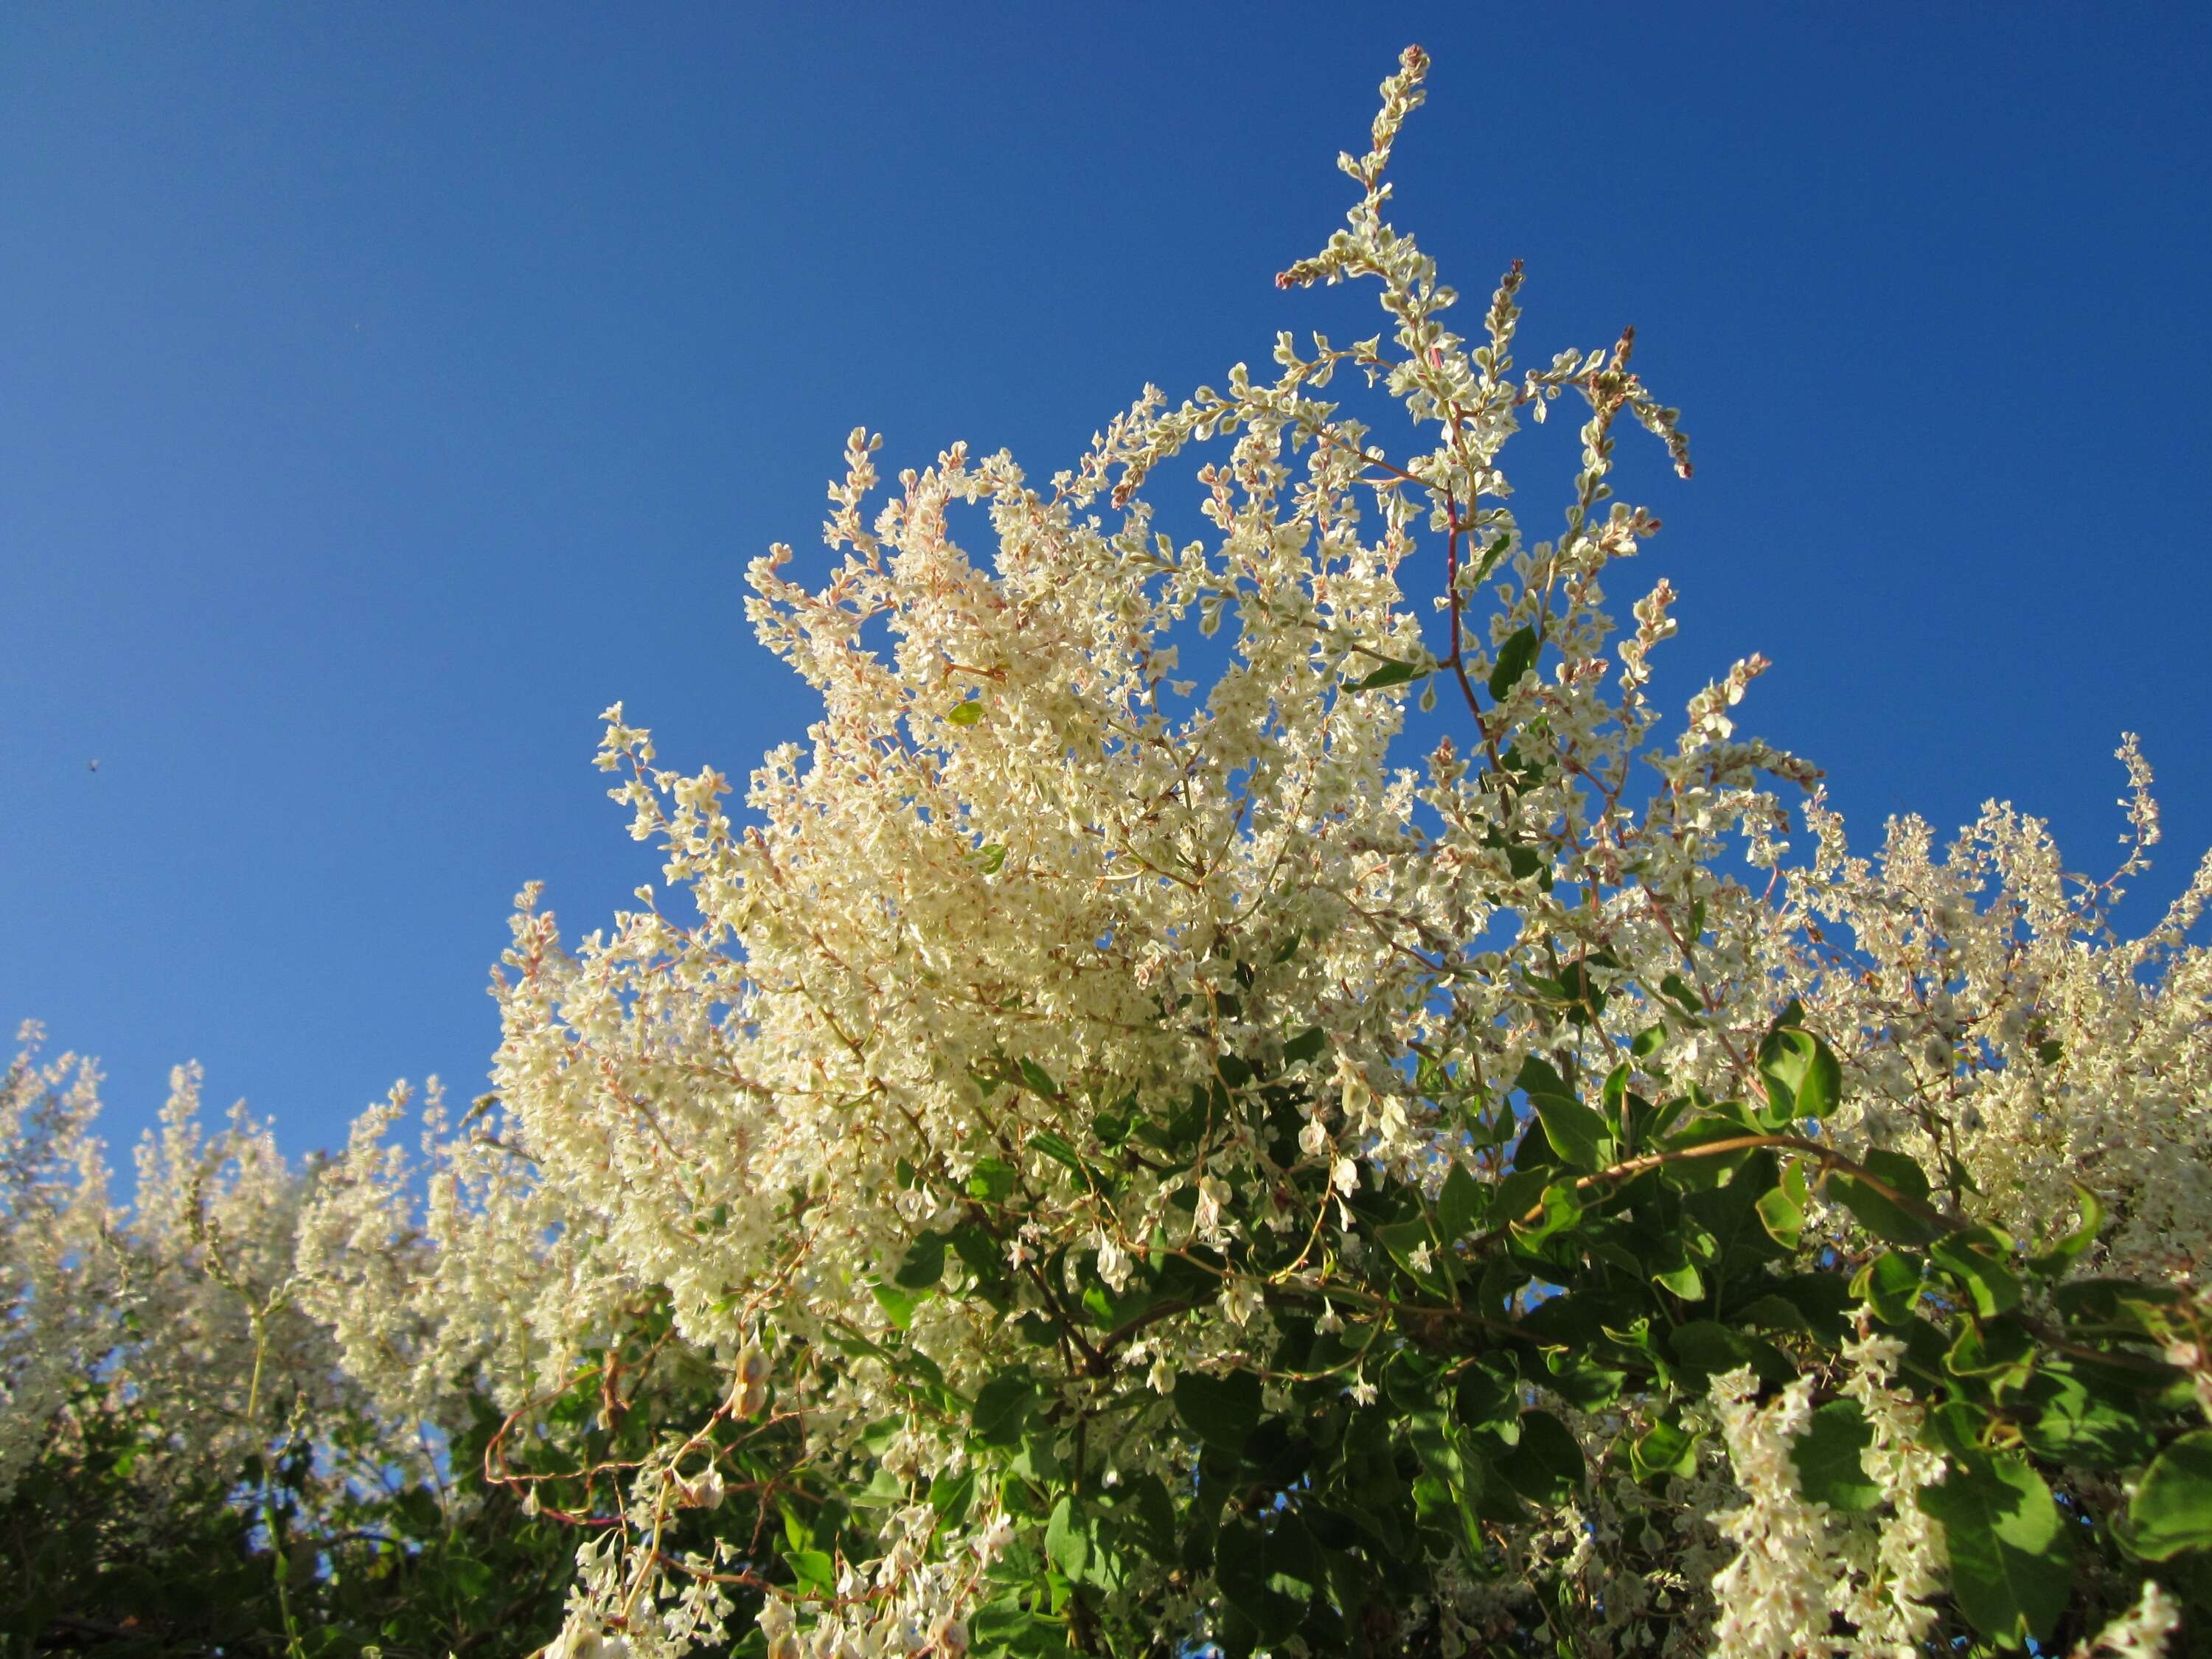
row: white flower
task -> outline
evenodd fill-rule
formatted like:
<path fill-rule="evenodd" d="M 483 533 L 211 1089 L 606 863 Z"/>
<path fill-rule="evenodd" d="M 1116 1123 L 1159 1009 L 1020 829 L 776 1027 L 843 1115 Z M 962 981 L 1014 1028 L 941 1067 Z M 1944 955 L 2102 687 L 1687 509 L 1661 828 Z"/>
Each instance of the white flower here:
<path fill-rule="evenodd" d="M 1263 1304 L 1262 1294 L 1257 1283 L 1248 1278 L 1237 1277 L 1224 1288 L 1218 1299 L 1224 1315 L 1233 1326 L 1243 1328 Z"/>
<path fill-rule="evenodd" d="M 2181 1626 L 2181 1609 L 2175 1599 L 2154 1581 L 2145 1580 L 2134 1607 L 2108 1623 L 2095 1638 L 2081 1641 L 2072 1650 L 2069 1659 L 2160 1659 L 2167 1652 L 2170 1638 Z"/>

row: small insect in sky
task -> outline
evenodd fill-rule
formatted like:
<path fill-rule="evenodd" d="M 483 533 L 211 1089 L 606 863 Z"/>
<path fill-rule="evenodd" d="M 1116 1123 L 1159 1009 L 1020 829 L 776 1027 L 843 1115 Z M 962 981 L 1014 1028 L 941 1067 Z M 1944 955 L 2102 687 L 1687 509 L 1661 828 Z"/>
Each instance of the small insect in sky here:
<path fill-rule="evenodd" d="M 100 767 L 100 760 L 94 758 L 88 762 L 88 772 L 97 773 Z"/>

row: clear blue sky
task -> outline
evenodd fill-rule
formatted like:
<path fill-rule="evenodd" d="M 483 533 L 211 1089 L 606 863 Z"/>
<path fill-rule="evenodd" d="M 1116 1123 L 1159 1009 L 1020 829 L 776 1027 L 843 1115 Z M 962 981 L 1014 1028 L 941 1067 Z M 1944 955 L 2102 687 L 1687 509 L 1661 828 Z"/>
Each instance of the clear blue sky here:
<path fill-rule="evenodd" d="M 1048 475 L 1148 379 L 1176 393 L 1267 353 L 1278 326 L 1368 331 L 1369 295 L 1283 297 L 1271 274 L 1324 240 L 1349 200 L 1332 158 L 1362 137 L 1376 83 L 1408 39 L 1435 54 L 1431 100 L 1401 145 L 1398 213 L 1474 295 L 1516 255 L 1529 264 L 1523 358 L 1639 325 L 1639 367 L 1686 415 L 1698 477 L 1678 486 L 1640 452 L 1630 479 L 1668 520 L 1648 563 L 1684 591 L 1674 692 L 1753 648 L 1775 659 L 1749 723 L 1823 762 L 1866 843 L 1896 809 L 1954 823 L 1993 795 L 2051 815 L 2080 866 L 2105 866 L 2118 828 L 2116 732 L 2142 730 L 2168 807 L 2163 896 L 2212 837 L 2205 555 L 2212 9 L 2200 5 L 1819 6 L 149 6 L 20 3 L 0 10 L 0 1021 L 43 1018 L 55 1043 L 103 1055 L 117 1139 L 149 1121 L 171 1062 L 200 1058 L 216 1105 L 245 1094 L 295 1149 L 326 1142 L 394 1077 L 441 1071 L 461 1098 L 478 1091 L 495 1029 L 483 988 L 515 888 L 540 877 L 571 932 L 597 925 L 654 870 L 589 764 L 600 708 L 622 697 L 674 763 L 744 771 L 810 712 L 742 623 L 743 564 L 773 539 L 816 546 L 823 483 L 853 424 L 885 430 L 893 470 L 963 436 Z M 1554 523 L 1541 478 L 1522 501 Z"/>

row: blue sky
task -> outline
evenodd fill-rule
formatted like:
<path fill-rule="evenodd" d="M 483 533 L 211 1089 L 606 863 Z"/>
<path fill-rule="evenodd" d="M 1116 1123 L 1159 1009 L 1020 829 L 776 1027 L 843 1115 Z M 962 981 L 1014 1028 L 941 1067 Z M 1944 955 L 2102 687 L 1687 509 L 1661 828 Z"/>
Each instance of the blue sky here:
<path fill-rule="evenodd" d="M 1747 724 L 1820 760 L 1867 843 L 1887 812 L 1917 809 L 1948 827 L 1996 796 L 2051 817 L 2079 867 L 2106 867 L 2118 830 L 2117 732 L 2137 728 L 2160 775 L 2169 842 L 2145 899 L 2169 894 L 2212 836 L 2203 647 L 2212 585 L 2196 518 L 2207 485 L 2212 11 L 2200 6 L 1546 7 L 280 7 L 18 5 L 0 10 L 0 1020 L 42 1018 L 54 1044 L 102 1055 L 117 1139 L 151 1121 L 169 1064 L 199 1058 L 218 1105 L 244 1094 L 295 1149 L 336 1141 L 352 1113 L 402 1074 L 477 1093 L 496 1032 L 483 988 L 516 887 L 539 877 L 571 932 L 598 925 L 655 870 L 589 764 L 600 708 L 622 697 L 674 763 L 743 773 L 811 711 L 742 622 L 743 565 L 773 540 L 816 546 L 823 483 L 852 425 L 883 429 L 893 471 L 963 437 L 1048 475 L 1147 380 L 1177 393 L 1267 354 L 1278 327 L 1372 331 L 1370 295 L 1279 295 L 1272 273 L 1322 243 L 1349 202 L 1333 157 L 1363 137 L 1376 83 L 1409 39 L 1435 54 L 1431 100 L 1401 143 L 1396 215 L 1477 297 L 1514 256 L 1528 261 L 1523 361 L 1639 326 L 1639 366 L 1692 433 L 1698 476 L 1673 483 L 1653 447 L 1626 444 L 1629 488 L 1668 521 L 1648 560 L 1684 592 L 1667 687 L 1679 696 L 1751 649 L 1775 659 Z M 1571 456 L 1532 444 L 1522 505 L 1546 528 Z"/>

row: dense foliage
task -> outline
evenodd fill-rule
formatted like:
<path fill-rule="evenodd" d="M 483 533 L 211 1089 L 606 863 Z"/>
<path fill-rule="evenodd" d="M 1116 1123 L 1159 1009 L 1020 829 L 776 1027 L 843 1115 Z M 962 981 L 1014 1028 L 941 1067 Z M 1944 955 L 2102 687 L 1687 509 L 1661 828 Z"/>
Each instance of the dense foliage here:
<path fill-rule="evenodd" d="M 2212 862 L 2141 939 L 2110 920 L 2158 836 L 2147 767 L 2129 739 L 2126 857 L 2108 881 L 2069 874 L 2040 823 L 1995 804 L 1948 848 L 1901 819 L 1878 860 L 1853 854 L 1808 763 L 1735 732 L 1757 657 L 1698 694 L 1671 736 L 1647 693 L 1676 596 L 1661 578 L 1616 628 L 1604 590 L 1659 523 L 1611 496 L 1616 427 L 1646 427 L 1687 476 L 1686 441 L 1632 368 L 1632 338 L 1516 373 L 1516 265 L 1467 341 L 1427 257 L 1385 221 L 1384 166 L 1426 69 L 1417 50 L 1387 82 L 1348 226 L 1282 283 L 1376 283 L 1389 336 L 1297 348 L 1174 407 L 1150 391 L 1047 487 L 956 447 L 868 514 L 878 441 L 856 432 L 825 531 L 836 561 L 812 586 L 781 547 L 751 568 L 759 637 L 823 695 L 822 720 L 754 772 L 740 821 L 719 772 L 672 773 L 617 707 L 599 757 L 672 890 L 569 946 L 528 889 L 501 972 L 495 1086 L 454 1126 L 433 1098 L 418 1161 L 392 1145 L 404 1095 L 365 1115 L 342 1156 L 293 1169 L 246 1120 L 202 1140 L 186 1077 L 127 1215 L 108 1202 L 88 1073 L 22 1060 L 6 1095 L 0 1460 L 8 1629 L 22 1650 L 632 1654 L 1317 1654 L 2181 1652 L 2212 1627 L 2211 953 L 2189 939 L 2212 892 Z M 1535 540 L 1510 507 L 1503 447 L 1563 396 L 1586 407 L 1565 527 Z M 1188 451 L 1209 533 L 1178 544 L 1151 504 Z M 1411 417 L 1411 441 L 1378 441 L 1361 403 Z"/>

